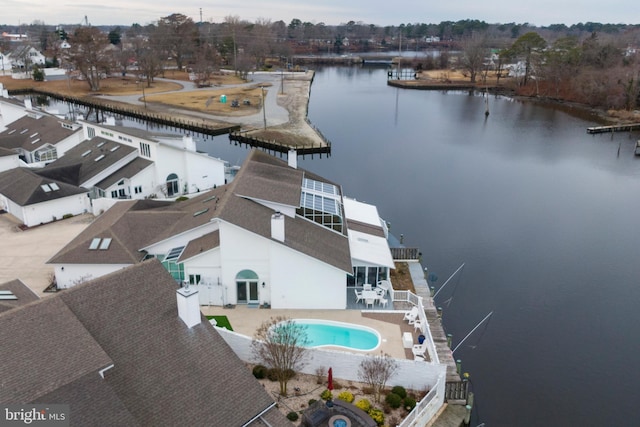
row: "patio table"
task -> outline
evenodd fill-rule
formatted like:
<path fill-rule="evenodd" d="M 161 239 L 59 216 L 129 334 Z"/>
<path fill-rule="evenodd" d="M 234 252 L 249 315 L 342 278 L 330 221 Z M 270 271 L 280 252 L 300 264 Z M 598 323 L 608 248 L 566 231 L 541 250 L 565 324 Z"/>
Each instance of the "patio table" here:
<path fill-rule="evenodd" d="M 379 301 L 380 297 L 374 290 L 369 290 L 365 291 L 362 291 L 362 297 L 365 301 L 365 303 L 367 307 L 371 304 L 373 306 L 375 302 Z"/>

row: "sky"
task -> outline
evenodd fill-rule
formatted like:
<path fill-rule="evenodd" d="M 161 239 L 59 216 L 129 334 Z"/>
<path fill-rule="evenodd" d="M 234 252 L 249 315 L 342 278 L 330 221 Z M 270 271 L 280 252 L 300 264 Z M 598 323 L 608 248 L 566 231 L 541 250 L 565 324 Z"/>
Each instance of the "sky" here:
<path fill-rule="evenodd" d="M 86 16 L 90 25 L 116 25 L 129 26 L 134 23 L 144 25 L 157 22 L 159 18 L 175 13 L 183 13 L 199 23 L 201 12 L 203 21 L 220 23 L 228 16 L 237 16 L 241 19 L 253 22 L 259 19 L 281 20 L 288 24 L 293 18 L 316 24 L 322 22 L 328 25 L 337 25 L 351 21 L 380 26 L 414 23 L 435 23 L 468 19 L 476 19 L 492 23 L 527 23 L 538 26 L 562 23 L 568 25 L 584 22 L 640 24 L 640 2 L 633 0 L 542 0 L 527 1 L 507 0 L 456 0 L 444 1 L 406 0 L 402 2 L 383 0 L 222 0 L 215 1 L 175 0 L 107 0 L 99 3 L 85 0 L 2 0 L 3 5 L 0 17 L 0 24 L 12 25 L 27 24 L 39 21 L 49 25 L 83 23 Z"/>

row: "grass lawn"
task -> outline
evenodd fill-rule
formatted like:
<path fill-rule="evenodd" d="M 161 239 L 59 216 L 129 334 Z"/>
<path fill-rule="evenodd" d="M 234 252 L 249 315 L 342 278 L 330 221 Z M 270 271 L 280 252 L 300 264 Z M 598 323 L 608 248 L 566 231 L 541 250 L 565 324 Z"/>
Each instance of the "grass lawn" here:
<path fill-rule="evenodd" d="M 233 328 L 232 328 L 228 319 L 227 316 L 222 315 L 220 316 L 206 316 L 207 320 L 215 319 L 218 327 L 222 327 L 227 329 L 233 332 Z"/>

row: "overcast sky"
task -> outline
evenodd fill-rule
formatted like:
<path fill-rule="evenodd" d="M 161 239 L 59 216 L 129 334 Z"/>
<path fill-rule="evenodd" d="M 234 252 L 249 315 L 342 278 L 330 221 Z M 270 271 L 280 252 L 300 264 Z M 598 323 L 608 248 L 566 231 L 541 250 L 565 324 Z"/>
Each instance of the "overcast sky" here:
<path fill-rule="evenodd" d="M 0 24 L 29 24 L 37 20 L 50 25 L 63 24 L 80 24 L 86 15 L 91 25 L 119 25 L 128 26 L 134 23 L 144 25 L 155 22 L 161 17 L 179 13 L 189 16 L 196 22 L 200 21 L 200 11 L 202 7 L 202 21 L 222 22 L 226 16 L 235 15 L 245 20 L 254 21 L 259 18 L 269 19 L 273 22 L 281 20 L 287 23 L 296 18 L 304 22 L 321 23 L 336 25 L 352 21 L 381 26 L 414 23 L 435 23 L 468 19 L 484 20 L 489 23 L 528 23 L 539 27 L 562 22 L 568 26 L 581 22 L 640 24 L 640 2 L 636 0 L 535 0 L 531 1 L 503 0 L 453 0 L 445 1 L 407 0 L 403 1 L 375 0 L 221 0 L 214 1 L 190 0 L 104 0 L 100 3 L 84 0 L 2 0 L 2 11 L 0 15 Z"/>

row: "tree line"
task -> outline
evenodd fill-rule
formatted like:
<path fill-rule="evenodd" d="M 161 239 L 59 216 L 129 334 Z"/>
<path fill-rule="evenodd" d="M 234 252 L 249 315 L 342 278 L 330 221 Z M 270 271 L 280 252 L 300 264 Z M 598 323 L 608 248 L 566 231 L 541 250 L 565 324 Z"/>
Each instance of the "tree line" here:
<path fill-rule="evenodd" d="M 340 54 L 351 52 L 436 49 L 442 52 L 438 58 L 428 57 L 413 65 L 419 68 L 448 68 L 453 66 L 464 70 L 471 82 L 483 81 L 490 70 L 497 71 L 499 77 L 507 74 L 506 65 L 518 64 L 514 80 L 520 93 L 570 100 L 600 107 L 634 109 L 640 103 L 638 54 L 635 49 L 640 46 L 640 25 L 581 23 L 570 26 L 556 24 L 544 27 L 513 23 L 491 24 L 477 20 L 444 21 L 437 24 L 411 23 L 382 27 L 354 21 L 332 26 L 293 19 L 288 23 L 261 19 L 251 22 L 236 16 L 228 16 L 221 22 L 196 22 L 186 15 L 175 13 L 144 26 L 137 24 L 128 27 L 109 27 L 77 26 L 73 28 L 51 27 L 37 21 L 26 28 L 31 40 L 37 40 L 40 48 L 52 60 L 52 64 L 72 68 L 84 78 L 93 90 L 99 90 L 102 77 L 115 72 L 134 72 L 149 85 L 170 66 L 181 70 L 187 68 L 198 84 L 206 85 L 213 73 L 224 67 L 231 68 L 242 75 L 254 70 L 291 66 L 295 55 Z M 60 40 L 67 40 L 71 47 L 62 50 Z"/>

